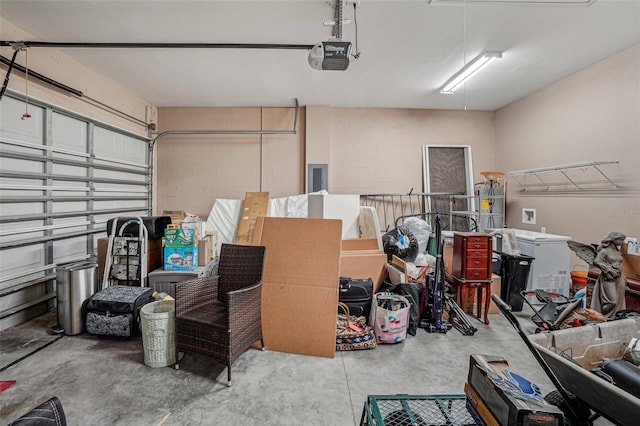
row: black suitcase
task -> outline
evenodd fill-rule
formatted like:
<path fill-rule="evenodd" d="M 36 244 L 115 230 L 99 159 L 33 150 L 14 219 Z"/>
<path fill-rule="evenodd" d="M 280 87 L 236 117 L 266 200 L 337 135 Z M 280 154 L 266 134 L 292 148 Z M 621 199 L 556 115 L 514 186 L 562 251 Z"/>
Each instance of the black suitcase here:
<path fill-rule="evenodd" d="M 170 216 L 149 216 L 141 218 L 147 230 L 148 239 L 158 239 L 163 238 L 165 228 L 172 223 Z M 119 217 L 110 219 L 107 222 L 107 235 L 111 235 L 113 226 L 113 222 L 116 218 L 118 222 L 116 232 L 118 236 L 123 226 L 130 220 L 135 220 L 135 217 Z M 122 236 L 134 237 L 138 237 L 138 225 L 137 221 L 132 223 L 128 223 L 122 232 Z"/>
<path fill-rule="evenodd" d="M 373 292 L 373 282 L 371 278 L 365 279 L 353 279 L 349 277 L 340 277 L 339 294 L 339 301 L 345 303 L 349 308 L 350 314 L 356 316 L 364 316 L 368 321 L 371 307 Z"/>
<path fill-rule="evenodd" d="M 139 322 L 141 308 L 152 300 L 153 289 L 148 287 L 136 287 L 121 285 L 113 285 L 96 293 L 90 297 L 87 303 L 86 329 L 88 333 L 100 336 L 111 336 L 128 337 L 140 335 Z"/>

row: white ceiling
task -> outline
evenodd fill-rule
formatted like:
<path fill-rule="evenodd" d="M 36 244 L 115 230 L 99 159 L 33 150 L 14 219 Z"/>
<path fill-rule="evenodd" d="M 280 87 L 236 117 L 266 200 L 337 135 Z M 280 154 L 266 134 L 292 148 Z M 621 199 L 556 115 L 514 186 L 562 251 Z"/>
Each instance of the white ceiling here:
<path fill-rule="evenodd" d="M 297 97 L 301 105 L 328 105 L 342 107 L 370 107 L 495 110 L 568 75 L 640 42 L 640 0 L 455 0 L 389 1 L 357 0 L 357 47 L 361 55 L 344 71 L 316 71 L 307 64 L 307 50 L 195 49 L 119 49 L 75 48 L 63 50 L 81 63 L 113 79 L 158 106 L 291 106 Z M 261 43 L 310 45 L 331 38 L 333 28 L 322 23 L 334 17 L 334 0 L 263 1 L 61 0 L 0 0 L 0 16 L 45 42 L 204 43 Z M 485 50 L 503 52 L 503 57 L 453 95 L 440 95 L 439 88 L 467 62 Z M 343 26 L 343 40 L 356 41 L 353 1 L 345 1 L 343 16 L 352 22 Z M 45 54 L 47 48 L 33 47 L 29 55 Z M 72 75 L 64 83 L 74 88 Z M 48 70 L 34 70 L 46 75 Z"/>

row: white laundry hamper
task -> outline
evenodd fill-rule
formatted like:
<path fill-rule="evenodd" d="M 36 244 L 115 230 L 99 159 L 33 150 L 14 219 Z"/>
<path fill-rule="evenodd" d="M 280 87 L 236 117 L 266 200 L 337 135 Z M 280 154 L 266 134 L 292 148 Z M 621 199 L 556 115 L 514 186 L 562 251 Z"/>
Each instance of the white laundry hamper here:
<path fill-rule="evenodd" d="M 172 300 L 151 302 L 145 305 L 141 310 L 141 325 L 144 354 L 144 363 L 150 367 L 163 367 L 175 364 L 176 359 L 175 346 L 175 301 Z"/>

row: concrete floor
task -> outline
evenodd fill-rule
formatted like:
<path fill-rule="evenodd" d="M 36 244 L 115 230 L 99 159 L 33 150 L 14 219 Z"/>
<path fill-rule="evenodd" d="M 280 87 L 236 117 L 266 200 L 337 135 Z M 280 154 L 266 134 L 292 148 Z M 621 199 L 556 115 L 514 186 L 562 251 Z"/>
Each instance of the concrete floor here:
<path fill-rule="evenodd" d="M 372 350 L 336 353 L 335 358 L 310 357 L 270 351 L 249 350 L 233 365 L 233 386 L 227 387 L 225 368 L 205 356 L 186 354 L 178 371 L 171 367 L 153 368 L 145 366 L 141 338 L 122 340 L 81 335 L 47 338 L 48 328 L 55 323 L 55 315 L 49 314 L 50 324 L 41 318 L 13 329 L 14 341 L 17 334 L 27 341 L 41 338 L 49 345 L 0 371 L 0 380 L 17 380 L 16 384 L 0 394 L 0 425 L 11 421 L 53 395 L 61 399 L 69 425 L 316 425 L 345 426 L 358 425 L 367 395 L 410 394 L 462 394 L 468 371 L 469 355 L 474 353 L 500 355 L 507 359 L 513 371 L 539 384 L 544 394 L 554 389 L 551 383 L 513 328 L 502 315 L 490 315 L 490 326 L 472 319 L 478 330 L 474 336 L 465 336 L 454 329 L 445 334 L 430 334 L 421 329 L 403 343 L 395 345 L 381 345 Z M 535 327 L 526 308 L 517 315 L 525 331 L 532 333 Z M 4 343 L 1 352 L 5 367 L 11 351 Z"/>

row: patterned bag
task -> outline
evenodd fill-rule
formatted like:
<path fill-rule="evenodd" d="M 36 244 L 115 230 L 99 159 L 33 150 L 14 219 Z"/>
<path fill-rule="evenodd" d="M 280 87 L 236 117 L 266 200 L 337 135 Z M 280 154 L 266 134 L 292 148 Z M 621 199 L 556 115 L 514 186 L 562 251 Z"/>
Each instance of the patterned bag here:
<path fill-rule="evenodd" d="M 86 318 L 86 329 L 89 334 L 101 336 L 112 336 L 127 337 L 140 335 L 139 321 L 141 308 L 152 301 L 153 289 L 148 287 L 136 287 L 120 285 L 113 285 L 96 293 L 88 299 L 86 307 L 87 311 Z"/>
<path fill-rule="evenodd" d="M 374 333 L 372 328 L 366 324 L 366 320 L 364 316 L 356 317 L 350 315 L 348 306 L 340 301 L 337 306 L 343 310 L 344 314 L 337 314 L 337 320 L 336 343 L 336 350 L 341 351 L 376 348 L 377 344 Z"/>
<path fill-rule="evenodd" d="M 409 319 L 410 304 L 406 297 L 401 295 L 388 292 L 383 292 L 374 294 L 372 306 L 370 314 L 370 320 L 378 343 L 398 343 L 403 342 L 406 338 Z"/>

